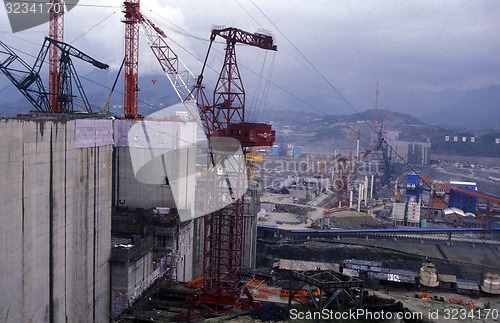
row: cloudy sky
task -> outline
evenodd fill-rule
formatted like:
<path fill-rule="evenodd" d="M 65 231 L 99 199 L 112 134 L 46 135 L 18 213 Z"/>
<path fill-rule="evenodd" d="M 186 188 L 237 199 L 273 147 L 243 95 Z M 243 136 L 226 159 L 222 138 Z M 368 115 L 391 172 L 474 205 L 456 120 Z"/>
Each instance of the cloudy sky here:
<path fill-rule="evenodd" d="M 233 26 L 252 32 L 262 29 L 268 30 L 274 35 L 279 50 L 275 53 L 266 53 L 259 49 L 241 46 L 238 50 L 238 60 L 247 92 L 258 93 L 259 75 L 271 81 L 266 101 L 267 105 L 275 109 L 288 108 L 323 111 L 330 114 L 353 113 L 353 109 L 364 111 L 374 107 L 376 83 L 380 84 L 379 106 L 402 112 L 409 112 L 405 102 L 421 95 L 422 91 L 439 91 L 449 89 L 467 90 L 500 84 L 500 0 L 377 0 L 315 0 L 311 1 L 285 0 L 268 1 L 264 0 L 172 0 L 168 1 L 142 0 L 142 12 L 167 32 L 177 53 L 196 76 L 201 69 L 201 59 L 205 56 L 211 28 L 215 25 Z M 120 1 L 81 0 L 78 6 L 65 15 L 65 40 L 86 53 L 111 65 L 109 75 L 98 81 L 111 86 L 123 56 L 123 27 Z M 0 39 L 15 48 L 36 55 L 48 30 L 48 24 L 13 34 L 4 7 L 0 11 Z M 140 58 L 140 77 L 161 78 L 161 69 L 142 39 Z M 215 70 L 221 66 L 223 45 L 216 44 L 208 62 Z M 208 69 L 205 79 L 209 88 L 217 74 Z M 25 56 L 26 61 L 32 62 L 33 58 Z M 349 102 L 345 102 L 339 93 Z"/>

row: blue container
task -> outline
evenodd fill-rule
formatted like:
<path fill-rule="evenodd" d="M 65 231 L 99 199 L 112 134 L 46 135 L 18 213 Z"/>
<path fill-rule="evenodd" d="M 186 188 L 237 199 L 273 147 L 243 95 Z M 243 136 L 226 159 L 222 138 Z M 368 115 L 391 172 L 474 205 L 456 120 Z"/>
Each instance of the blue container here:
<path fill-rule="evenodd" d="M 293 151 L 293 156 L 294 158 L 298 158 L 302 156 L 302 147 L 300 146 L 294 146 Z"/>
<path fill-rule="evenodd" d="M 279 153 L 279 147 L 276 145 L 272 146 L 271 149 L 270 156 L 272 156 L 277 157 Z"/>
<path fill-rule="evenodd" d="M 286 156 L 286 154 L 285 145 L 282 143 L 280 143 L 278 147 L 278 156 Z"/>

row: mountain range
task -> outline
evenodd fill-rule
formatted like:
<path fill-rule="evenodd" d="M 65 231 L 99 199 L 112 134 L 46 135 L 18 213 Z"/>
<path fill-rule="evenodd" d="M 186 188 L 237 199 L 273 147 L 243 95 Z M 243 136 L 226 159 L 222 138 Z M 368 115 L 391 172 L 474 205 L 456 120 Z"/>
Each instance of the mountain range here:
<path fill-rule="evenodd" d="M 452 89 L 436 92 L 420 90 L 411 98 L 402 98 L 401 106 L 404 107 L 399 112 L 393 111 L 389 114 L 393 116 L 404 111 L 408 116 L 394 119 L 390 124 L 395 125 L 394 122 L 398 122 L 414 124 L 420 122 L 438 126 L 462 128 L 462 130 L 473 130 L 490 129 L 494 131 L 500 131 L 500 85 L 493 85 L 486 87 L 468 91 Z M 179 101 L 166 77 L 162 74 L 155 77 L 146 76 L 139 78 L 139 109 L 146 115 Z M 98 112 L 104 105 L 116 75 L 111 72 L 94 70 L 80 77 L 90 102 Z M 33 108 L 28 102 L 4 75 L 0 75 L 0 96 L 2 100 L 0 107 L 0 116 L 13 116 L 19 113 L 25 113 Z M 365 120 L 370 121 L 374 120 L 374 111 L 370 110 L 359 113 L 353 110 L 351 115 L 328 115 L 328 122 L 358 122 L 362 113 Z M 111 111 L 119 116 L 122 114 L 123 90 L 123 79 L 120 75 L 117 84 L 116 89 L 111 98 Z M 327 115 L 318 115 L 322 112 L 297 111 L 296 117 L 302 121 L 305 114 L 315 117 L 326 117 Z M 293 119 L 294 111 L 293 110 L 285 116 L 282 112 L 277 114 Z M 378 110 L 378 119 L 382 120 L 384 116 L 383 108 Z M 269 121 L 273 119 L 266 115 L 263 119 Z M 284 111 L 279 107 L 272 107 L 277 111 Z M 266 114 L 272 114 L 271 109 L 267 109 Z M 418 121 L 414 117 L 418 117 Z"/>
<path fill-rule="evenodd" d="M 500 86 L 496 85 L 474 90 L 462 91 L 452 89 L 435 93 L 429 92 L 427 96 L 422 98 L 421 107 L 424 111 L 428 107 L 433 108 L 433 112 L 420 116 L 421 120 L 430 124 L 455 126 L 467 129 L 487 128 L 500 129 Z"/>

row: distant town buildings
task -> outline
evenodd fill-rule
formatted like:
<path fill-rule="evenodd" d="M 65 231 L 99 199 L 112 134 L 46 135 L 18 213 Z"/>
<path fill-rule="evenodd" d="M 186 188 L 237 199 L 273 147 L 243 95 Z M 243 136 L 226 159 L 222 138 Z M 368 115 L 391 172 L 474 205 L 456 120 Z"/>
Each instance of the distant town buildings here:
<path fill-rule="evenodd" d="M 431 143 L 429 142 L 405 141 L 399 140 L 387 140 L 388 145 L 392 148 L 388 150 L 388 157 L 391 163 L 398 164 L 407 163 L 413 165 L 429 165 L 430 161 L 431 149 Z"/>
<path fill-rule="evenodd" d="M 286 156 L 295 158 L 299 158 L 302 157 L 302 148 L 303 147 L 299 146 L 288 145 L 286 144 L 281 143 L 277 145 L 273 145 L 269 154 L 270 156 L 277 157 L 282 157 Z"/>

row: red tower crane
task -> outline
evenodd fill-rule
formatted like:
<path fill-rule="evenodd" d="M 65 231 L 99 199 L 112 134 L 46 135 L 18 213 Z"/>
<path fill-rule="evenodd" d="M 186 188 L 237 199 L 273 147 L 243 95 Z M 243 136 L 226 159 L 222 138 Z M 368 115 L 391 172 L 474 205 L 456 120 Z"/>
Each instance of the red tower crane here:
<path fill-rule="evenodd" d="M 198 79 L 198 106 L 205 124 L 205 131 L 210 143 L 209 163 L 213 165 L 223 165 L 224 153 L 216 153 L 214 149 L 214 138 L 229 138 L 236 139 L 241 145 L 244 155 L 251 147 L 260 146 L 270 146 L 274 143 L 275 133 L 268 124 L 245 122 L 245 92 L 236 60 L 236 43 L 252 46 L 267 50 L 278 50 L 271 36 L 257 33 L 251 33 L 235 28 L 212 29 L 211 40 L 202 72 Z M 231 168 L 236 174 L 236 181 L 232 183 L 221 175 L 215 182 L 214 190 L 209 193 L 211 198 L 216 201 L 228 198 L 226 189 L 221 189 L 224 185 L 217 184 L 225 181 L 230 190 L 232 203 L 221 209 L 206 215 L 204 219 L 204 259 L 203 264 L 204 282 L 197 296 L 197 303 L 217 313 L 223 312 L 236 306 L 242 308 L 254 306 L 253 299 L 247 289 L 242 285 L 241 280 L 243 229 L 243 195 L 241 182 L 245 178 L 241 174 L 246 172 L 246 160 L 243 158 L 234 162 Z M 213 43 L 217 36 L 223 38 L 226 46 L 224 63 L 213 93 L 213 103 L 209 105 L 201 84 L 204 69 Z M 243 293 L 248 297 L 245 301 L 242 297 Z M 221 173 L 225 173 L 231 170 L 225 170 Z"/>
<path fill-rule="evenodd" d="M 245 122 L 245 92 L 237 64 L 235 46 L 240 43 L 268 50 L 276 51 L 272 36 L 248 32 L 234 28 L 213 29 L 211 36 L 211 40 L 201 74 L 195 82 L 192 74 L 167 44 L 165 33 L 140 12 L 139 0 L 124 2 L 126 30 L 125 49 L 125 118 L 139 118 L 137 107 L 138 25 L 142 27 L 148 42 L 163 70 L 168 77 L 182 102 L 195 101 L 195 90 L 197 90 L 197 105 L 205 133 L 209 141 L 208 165 L 225 167 L 225 161 L 230 153 L 225 155 L 224 150 L 234 151 L 236 143 L 245 152 L 254 146 L 272 146 L 276 132 L 267 124 Z M 212 182 L 215 186 L 209 191 L 212 205 L 228 205 L 204 217 L 204 229 L 203 286 L 199 291 L 195 305 L 204 305 L 211 310 L 219 313 L 236 306 L 243 307 L 253 302 L 250 294 L 240 282 L 240 273 L 242 261 L 243 215 L 243 193 L 247 159 L 243 158 L 232 160 L 230 167 L 223 169 L 222 174 L 216 174 Z M 213 104 L 209 103 L 202 86 L 203 74 L 212 45 L 217 36 L 226 40 L 226 49 L 224 63 L 213 94 Z M 246 303 L 241 297 L 244 292 L 250 301 Z M 235 174 L 231 181 L 228 177 L 229 172 Z M 236 140 L 223 140 L 229 137 Z"/>
<path fill-rule="evenodd" d="M 49 83 L 48 81 L 49 89 L 49 105 L 52 112 L 57 113 L 65 112 L 63 108 L 59 102 L 58 98 L 59 86 L 59 61 L 60 51 L 57 46 L 51 46 L 49 49 Z M 50 0 L 51 4 L 49 8 L 49 38 L 59 42 L 64 42 L 64 11 L 65 5 L 64 0 Z"/>
<path fill-rule="evenodd" d="M 124 67 L 124 114 L 125 118 L 139 119 L 138 108 L 138 70 L 139 48 L 139 24 L 141 15 L 140 12 L 140 0 L 124 1 L 124 6 L 123 13 L 125 14 L 125 18 L 121 21 L 125 23 L 125 39 L 124 50 L 125 54 Z"/>

